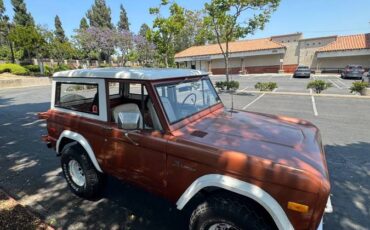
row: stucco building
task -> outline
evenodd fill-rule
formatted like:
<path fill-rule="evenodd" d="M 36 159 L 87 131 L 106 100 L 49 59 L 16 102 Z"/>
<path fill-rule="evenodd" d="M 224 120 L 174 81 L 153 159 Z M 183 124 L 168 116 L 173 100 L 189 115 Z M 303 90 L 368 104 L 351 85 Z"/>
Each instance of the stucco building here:
<path fill-rule="evenodd" d="M 348 64 L 358 64 L 368 68 L 370 67 L 370 34 L 365 34 L 342 36 L 330 36 L 304 39 L 302 33 L 286 34 L 267 38 L 248 40 L 242 40 L 229 43 L 230 57 L 229 59 L 230 73 L 236 74 L 241 72 L 252 73 L 276 73 L 280 71 L 289 72 L 293 72 L 298 65 L 302 65 L 309 66 L 312 70 L 326 72 L 339 72 Z M 194 46 L 180 52 L 175 55 L 175 60 L 178 67 L 198 69 L 216 74 L 222 74 L 225 72 L 224 61 L 221 50 L 218 44 L 211 44 L 202 46 Z"/>

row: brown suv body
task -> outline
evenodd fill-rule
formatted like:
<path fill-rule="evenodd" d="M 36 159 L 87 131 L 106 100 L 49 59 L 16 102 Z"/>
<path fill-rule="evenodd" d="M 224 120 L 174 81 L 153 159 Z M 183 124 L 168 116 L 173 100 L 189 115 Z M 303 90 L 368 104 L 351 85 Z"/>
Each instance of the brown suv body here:
<path fill-rule="evenodd" d="M 114 99 L 110 99 L 109 93 L 105 91 L 106 107 L 105 111 L 99 110 L 99 114 L 107 113 L 107 120 L 98 120 L 54 107 L 39 116 L 47 119 L 48 134 L 44 139 L 60 154 L 64 146 L 76 140 L 69 135 L 63 136 L 63 132 L 81 135 L 86 143 L 82 144 L 86 151 L 89 145 L 97 161 L 94 165 L 97 170 L 135 184 L 177 203 L 180 210 L 197 192 L 209 187 L 218 187 L 251 198 L 263 206 L 272 217 L 277 227 L 284 229 L 317 229 L 323 216 L 330 191 L 330 186 L 327 167 L 319 130 L 311 123 L 303 120 L 292 118 L 236 110 L 228 111 L 220 101 L 207 108 L 171 124 L 160 97 L 156 86 L 202 78 L 208 80 L 208 76 L 200 72 L 190 76 L 189 75 L 154 79 L 119 79 L 103 77 L 106 90 L 112 82 L 143 84 L 157 113 L 162 130 L 145 129 L 134 132 L 124 132 L 110 117 L 113 107 L 117 105 Z M 57 82 L 73 82 L 81 76 L 65 78 L 69 73 L 61 73 L 54 78 L 53 94 L 58 94 Z M 287 204 L 291 202 L 308 207 L 306 211 L 295 210 Z M 274 213 L 274 210 L 282 210 L 290 222 L 279 222 L 279 213 Z M 281 207 L 273 207 L 271 203 L 263 201 L 266 197 L 273 200 Z M 258 189 L 259 193 L 249 196 L 254 191 L 243 191 L 252 185 L 251 190 Z M 88 79 L 94 79 L 94 74 L 90 74 Z"/>

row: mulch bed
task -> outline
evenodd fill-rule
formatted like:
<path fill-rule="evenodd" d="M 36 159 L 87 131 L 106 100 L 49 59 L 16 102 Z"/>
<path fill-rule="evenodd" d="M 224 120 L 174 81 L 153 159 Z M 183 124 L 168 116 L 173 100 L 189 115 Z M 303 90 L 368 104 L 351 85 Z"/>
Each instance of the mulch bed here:
<path fill-rule="evenodd" d="M 14 199 L 8 195 L 0 189 L 0 229 L 23 229 L 52 230 L 54 229 L 45 223 L 38 217 L 29 210 L 20 204 Z"/>

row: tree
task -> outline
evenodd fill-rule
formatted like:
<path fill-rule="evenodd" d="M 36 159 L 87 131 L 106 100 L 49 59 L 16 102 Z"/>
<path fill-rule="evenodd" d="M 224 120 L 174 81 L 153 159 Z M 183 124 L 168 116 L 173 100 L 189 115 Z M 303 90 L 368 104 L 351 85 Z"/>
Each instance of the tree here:
<path fill-rule="evenodd" d="M 27 10 L 26 5 L 24 2 L 24 0 L 11 0 L 11 2 L 13 6 L 14 14 L 13 21 L 16 25 L 25 26 L 33 26 L 35 25 L 34 20 L 32 16 Z"/>
<path fill-rule="evenodd" d="M 205 8 L 208 15 L 205 19 L 205 23 L 209 25 L 214 32 L 218 44 L 224 57 L 227 81 L 229 81 L 229 42 L 239 38 L 244 37 L 249 34 L 253 34 L 255 30 L 264 28 L 265 23 L 269 21 L 272 12 L 276 10 L 281 0 L 212 0 L 211 2 L 205 4 Z M 241 18 L 248 10 L 252 16 L 249 19 Z M 242 20 L 245 23 L 241 23 Z"/>
<path fill-rule="evenodd" d="M 11 27 L 11 23 L 9 22 L 9 18 L 5 13 L 5 7 L 3 1 L 4 0 L 0 0 L 0 34 L 1 56 L 7 59 L 11 59 L 12 63 L 15 63 L 15 53 L 14 51 L 12 42 L 9 40 L 8 35 Z M 5 46 L 8 45 L 8 48 Z"/>
<path fill-rule="evenodd" d="M 28 58 L 31 58 L 31 54 L 35 54 L 38 58 L 40 53 L 41 48 L 45 45 L 45 41 L 41 34 L 40 34 L 34 26 L 24 26 L 16 25 L 15 27 L 11 28 L 11 29 L 8 36 L 10 40 L 10 41 L 14 42 L 15 46 L 19 49 L 20 49 L 24 50 L 27 54 Z"/>
<path fill-rule="evenodd" d="M 67 39 L 65 35 L 64 28 L 63 30 L 62 24 L 58 15 L 56 15 L 55 20 L 55 33 L 54 31 L 56 38 L 60 41 L 58 42 L 62 43 L 67 41 Z"/>
<path fill-rule="evenodd" d="M 117 23 L 118 30 L 125 30 L 129 31 L 130 30 L 129 27 L 130 23 L 129 25 L 127 14 L 125 9 L 121 3 L 120 8 L 120 18 L 118 24 Z"/>
<path fill-rule="evenodd" d="M 185 10 L 184 16 L 185 18 L 185 23 L 183 28 L 180 32 L 180 33 L 175 36 L 175 51 L 176 53 L 186 49 L 194 45 L 204 45 L 206 41 L 206 37 L 201 37 L 201 35 L 200 34 L 204 26 L 203 24 L 204 12 L 200 11 L 197 11 Z"/>
<path fill-rule="evenodd" d="M 90 20 L 89 21 L 90 26 L 95 27 L 106 27 L 110 29 L 114 28 L 113 27 L 113 25 L 111 22 L 111 10 L 106 4 L 105 0 L 95 0 L 94 4 L 91 8 L 87 13 L 86 17 Z"/>
<path fill-rule="evenodd" d="M 83 17 L 80 22 L 79 30 L 80 28 L 80 30 L 83 29 L 81 30 L 89 28 L 88 22 L 87 21 L 85 17 Z"/>
<path fill-rule="evenodd" d="M 107 27 L 103 28 L 95 27 L 92 26 L 87 29 L 83 30 L 77 30 L 77 33 L 75 37 L 78 43 L 81 48 L 85 49 L 90 58 L 98 52 L 107 54 L 107 59 L 109 62 L 110 58 L 113 53 L 116 45 L 116 31 Z"/>
<path fill-rule="evenodd" d="M 145 23 L 143 23 L 140 28 L 139 33 L 139 35 L 146 38 L 149 31 L 150 31 L 150 27 Z"/>
<path fill-rule="evenodd" d="M 118 48 L 119 49 L 120 49 L 122 56 L 122 66 L 126 66 L 125 65 L 128 60 L 128 56 L 131 51 L 132 51 L 133 47 L 133 38 L 134 36 L 130 31 L 126 30 L 120 30 L 116 35 L 116 44 Z"/>
<path fill-rule="evenodd" d="M 148 41 L 148 39 L 140 34 L 135 36 L 134 37 L 134 43 L 136 47 L 137 59 L 141 65 L 150 65 L 153 61 L 155 54 L 155 46 L 152 42 Z"/>
<path fill-rule="evenodd" d="M 174 65 L 174 37 L 180 33 L 184 26 L 185 22 L 184 9 L 176 3 L 172 3 L 169 8 L 170 13 L 167 18 L 163 17 L 160 13 L 160 8 L 159 7 L 168 5 L 168 0 L 162 0 L 161 5 L 155 8 L 150 8 L 149 13 L 156 16 L 153 23 L 153 30 L 149 33 L 148 37 L 156 46 L 156 48 L 166 68 L 170 65 Z"/>

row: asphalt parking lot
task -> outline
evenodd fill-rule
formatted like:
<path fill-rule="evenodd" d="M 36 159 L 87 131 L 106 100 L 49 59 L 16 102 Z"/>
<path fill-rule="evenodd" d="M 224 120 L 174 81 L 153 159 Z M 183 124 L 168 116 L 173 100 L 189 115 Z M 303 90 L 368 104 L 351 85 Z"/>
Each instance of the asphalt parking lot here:
<path fill-rule="evenodd" d="M 0 90 L 0 186 L 23 203 L 30 206 L 46 218 L 48 222 L 64 229 L 97 228 L 128 229 L 186 229 L 186 216 L 166 201 L 142 190 L 120 182 L 113 178 L 109 179 L 102 199 L 94 201 L 83 200 L 73 195 L 68 189 L 60 169 L 60 164 L 53 151 L 48 149 L 40 140 L 40 136 L 45 133 L 44 124 L 36 119 L 36 112 L 48 110 L 50 97 L 50 86 Z M 341 97 L 341 95 L 349 95 L 348 87 L 352 84 L 352 80 L 343 80 L 335 76 L 322 77 L 326 80 L 336 82 L 327 92 L 339 96 L 312 96 L 306 86 L 308 79 L 292 79 L 288 76 L 232 76 L 240 82 L 240 92 L 233 96 L 234 108 L 238 109 L 297 117 L 311 121 L 321 129 L 326 152 L 332 187 L 332 200 L 334 212 L 325 216 L 324 229 L 368 229 L 370 224 L 370 99 L 361 98 Z M 254 84 L 259 81 L 273 81 L 278 83 L 279 87 L 274 94 L 255 93 Z M 231 94 L 220 94 L 225 106 L 231 107 Z M 212 77 L 214 81 L 223 79 L 223 77 Z"/>

